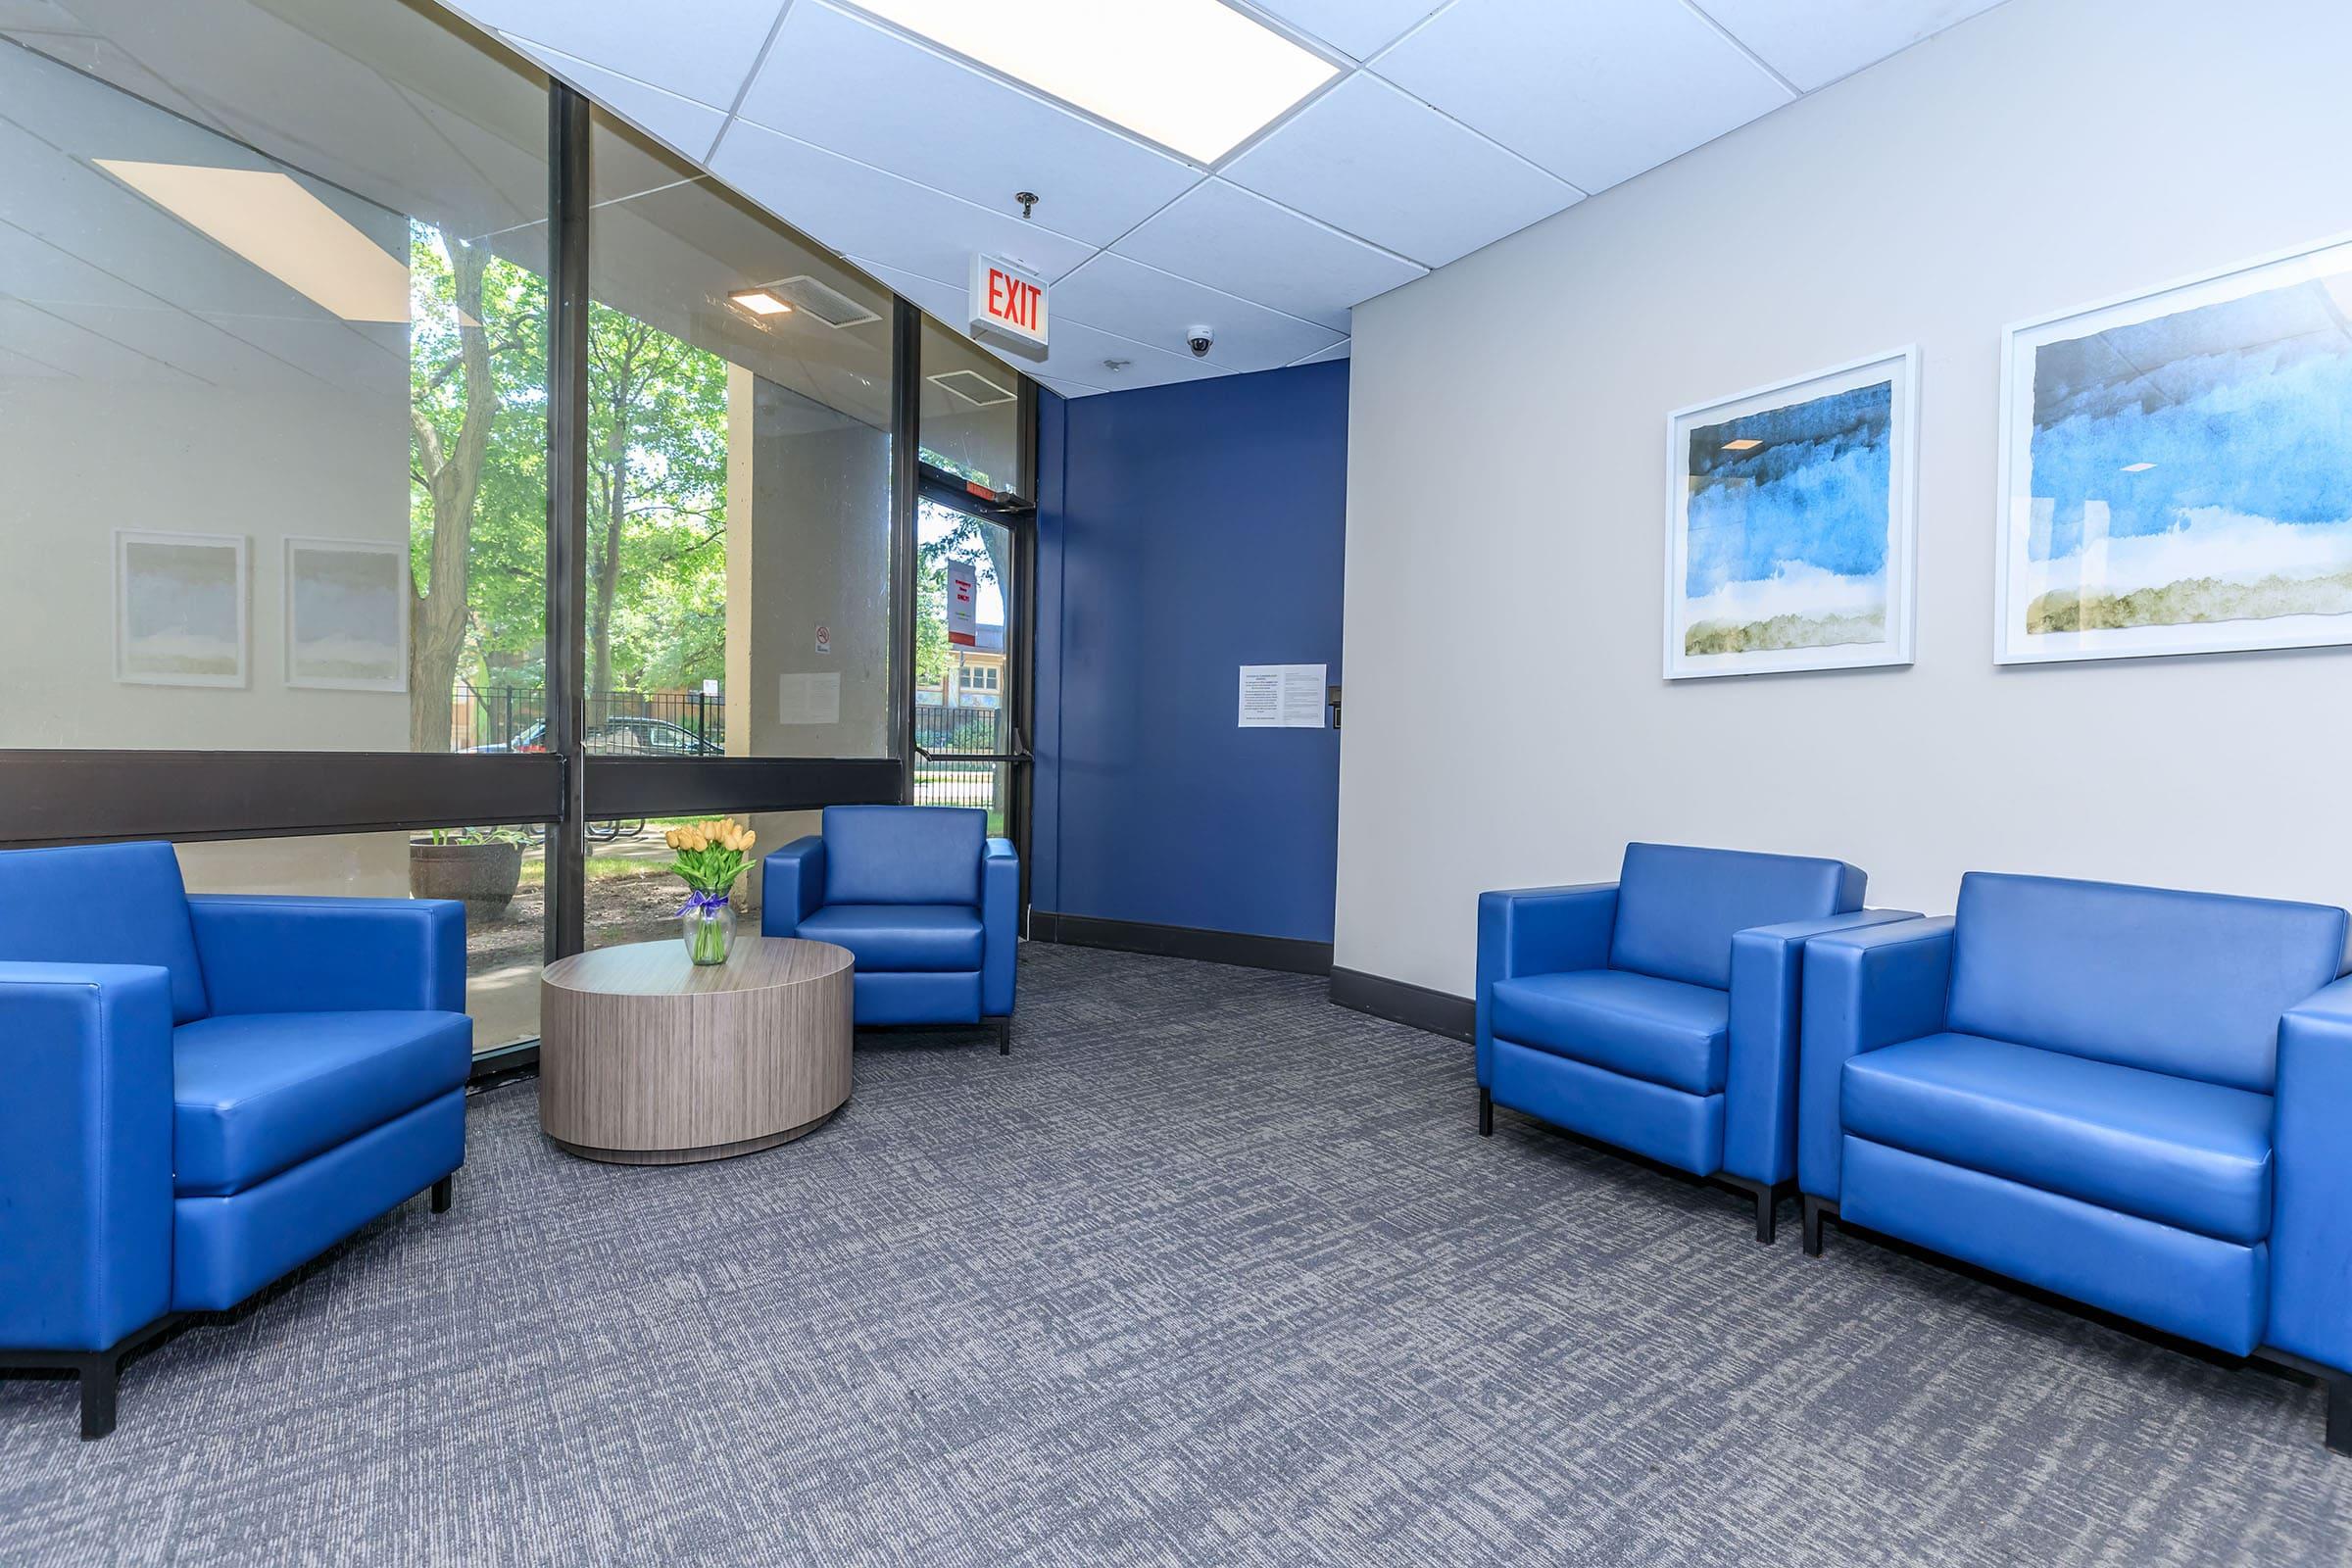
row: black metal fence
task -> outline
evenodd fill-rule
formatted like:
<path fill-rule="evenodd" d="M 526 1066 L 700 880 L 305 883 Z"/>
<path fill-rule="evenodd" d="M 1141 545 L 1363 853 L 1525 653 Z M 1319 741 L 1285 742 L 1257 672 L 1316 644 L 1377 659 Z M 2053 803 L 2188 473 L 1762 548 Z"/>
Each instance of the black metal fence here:
<path fill-rule="evenodd" d="M 725 753 L 725 697 L 694 691 L 612 691 L 589 693 L 585 710 L 590 751 L 597 754 L 670 756 L 719 755 Z M 537 748 L 547 715 L 545 688 L 518 686 L 476 687 L 462 682 L 453 693 L 451 750 L 464 752 L 492 746 L 504 750 Z"/>
<path fill-rule="evenodd" d="M 917 704 L 914 710 L 915 742 L 932 760 L 916 759 L 915 795 L 917 804 L 980 808 L 991 812 L 991 833 L 1002 834 L 1005 796 L 1005 764 L 958 760 L 956 754 L 1003 755 L 1011 750 L 1012 734 L 1002 709 Z M 662 756 L 720 755 L 725 751 L 726 718 L 725 698 L 694 692 L 611 691 L 591 694 L 587 704 L 588 749 L 592 755 Z M 544 688 L 532 686 L 476 687 L 462 683 L 453 694 L 452 751 L 536 749 L 542 742 L 546 705 Z"/>
<path fill-rule="evenodd" d="M 1010 750 L 1011 734 L 1002 709 L 954 707 L 918 703 L 914 710 L 915 744 L 931 757 L 915 759 L 915 804 L 979 808 L 990 812 L 990 834 L 1004 834 L 1006 765 L 996 762 L 956 760 L 954 754 L 1004 755 Z"/>

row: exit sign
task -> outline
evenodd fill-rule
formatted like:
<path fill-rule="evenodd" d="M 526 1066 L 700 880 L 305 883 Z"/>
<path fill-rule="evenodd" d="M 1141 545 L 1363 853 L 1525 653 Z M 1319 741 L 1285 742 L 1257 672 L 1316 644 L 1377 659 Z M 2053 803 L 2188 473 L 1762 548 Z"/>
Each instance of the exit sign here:
<path fill-rule="evenodd" d="M 1047 345 L 1048 308 L 1046 284 L 1033 273 L 1007 259 L 978 254 L 973 257 L 970 286 L 970 327 L 975 335 L 986 334 L 1002 340 L 1043 348 Z"/>

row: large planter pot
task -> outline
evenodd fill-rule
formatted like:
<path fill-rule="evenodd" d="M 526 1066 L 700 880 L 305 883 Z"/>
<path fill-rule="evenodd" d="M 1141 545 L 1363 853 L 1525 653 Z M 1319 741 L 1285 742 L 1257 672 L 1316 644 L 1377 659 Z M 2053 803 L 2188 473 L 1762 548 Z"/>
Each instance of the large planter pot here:
<path fill-rule="evenodd" d="M 470 918 L 495 918 L 503 914 L 516 892 L 520 879 L 523 846 L 516 842 L 436 843 L 421 839 L 411 841 L 409 883 L 414 897 L 463 901 Z"/>

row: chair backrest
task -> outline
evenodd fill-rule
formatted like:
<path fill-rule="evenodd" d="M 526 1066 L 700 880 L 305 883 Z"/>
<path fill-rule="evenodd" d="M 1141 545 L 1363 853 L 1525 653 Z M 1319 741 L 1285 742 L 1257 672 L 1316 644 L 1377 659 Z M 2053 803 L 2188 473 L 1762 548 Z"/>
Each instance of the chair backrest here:
<path fill-rule="evenodd" d="M 1636 843 L 1627 846 L 1621 873 L 1609 961 L 1612 968 L 1729 990 L 1732 937 L 1741 930 L 1848 912 L 1861 908 L 1866 879 L 1860 869 L 1834 859 Z"/>
<path fill-rule="evenodd" d="M 2345 962 L 2348 917 L 2344 909 L 2316 905 L 2033 876 L 1970 873 L 1963 879 L 1957 906 L 1948 1024 L 1954 1030 L 2267 1094 L 2274 1089 L 2279 1015 L 2336 978 Z"/>
<path fill-rule="evenodd" d="M 821 822 L 826 870 L 826 904 L 978 904 L 987 813 L 977 808 L 921 807 L 858 806 L 826 808 Z"/>
<path fill-rule="evenodd" d="M 0 852 L 0 959 L 39 962 L 153 965 L 170 970 L 174 1022 L 205 1016 L 208 1004 L 183 884 L 173 849 L 162 842 Z"/>

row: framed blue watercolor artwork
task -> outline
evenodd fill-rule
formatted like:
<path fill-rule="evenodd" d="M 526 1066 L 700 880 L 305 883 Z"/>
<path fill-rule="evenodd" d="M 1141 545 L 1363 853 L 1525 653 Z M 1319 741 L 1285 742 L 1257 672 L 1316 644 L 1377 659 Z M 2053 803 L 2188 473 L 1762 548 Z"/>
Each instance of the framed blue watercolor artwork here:
<path fill-rule="evenodd" d="M 1917 350 L 1906 349 L 1674 413 L 1668 420 L 1670 494 L 1667 535 L 1665 674 L 1667 679 L 1908 664 L 1913 648 Z"/>
<path fill-rule="evenodd" d="M 2005 332 L 1996 655 L 2005 663 L 2352 644 L 2352 243 L 2334 242 L 2010 328 Z"/>

